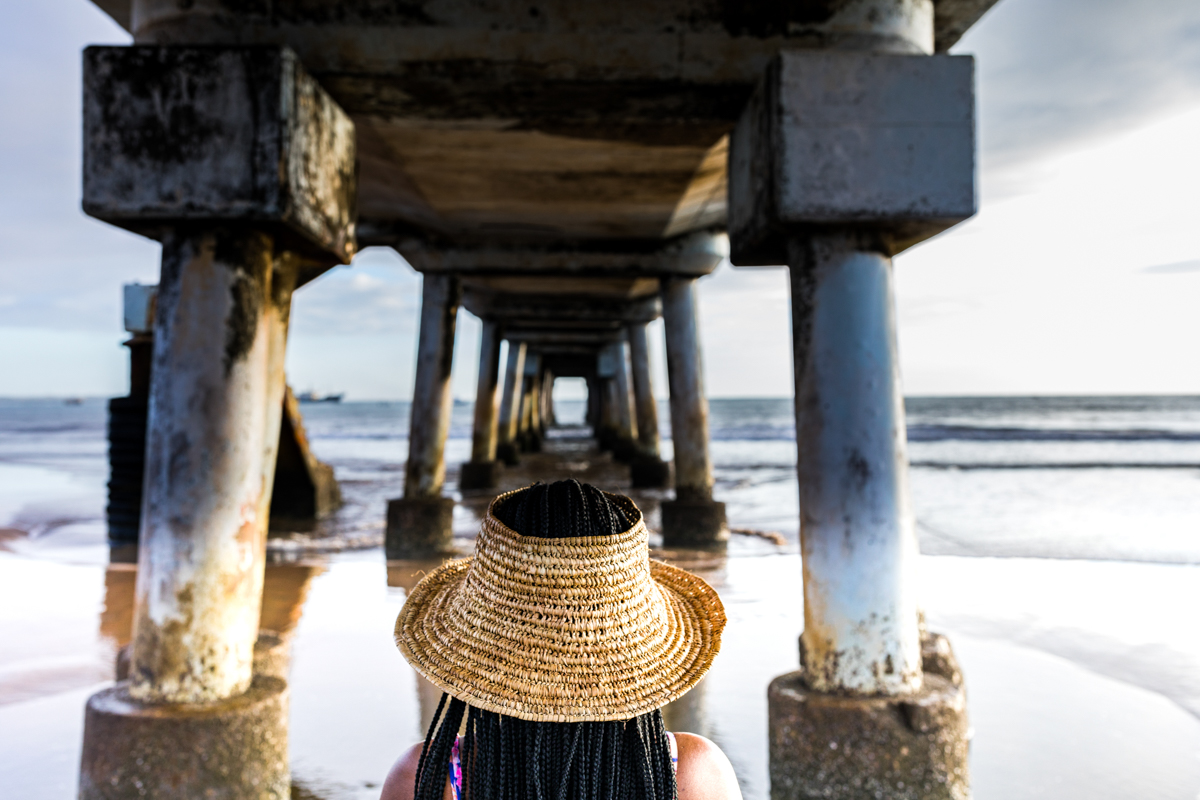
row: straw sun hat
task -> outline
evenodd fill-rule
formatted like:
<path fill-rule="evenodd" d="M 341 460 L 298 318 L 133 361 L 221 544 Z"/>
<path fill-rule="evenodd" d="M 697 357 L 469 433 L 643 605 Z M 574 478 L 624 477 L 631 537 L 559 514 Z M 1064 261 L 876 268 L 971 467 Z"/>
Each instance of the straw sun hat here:
<path fill-rule="evenodd" d="M 531 721 L 562 722 L 623 720 L 658 709 L 689 691 L 707 671 L 719 649 L 725 614 L 718 595 L 705 581 L 683 570 L 648 558 L 648 533 L 641 514 L 627 498 L 609 495 L 610 500 L 624 503 L 635 525 L 619 534 L 565 538 L 526 537 L 505 526 L 492 512 L 515 492 L 496 497 L 489 508 L 476 541 L 475 557 L 445 563 L 430 573 L 412 590 L 395 623 L 395 641 L 412 666 L 437 687 L 477 708 Z"/>

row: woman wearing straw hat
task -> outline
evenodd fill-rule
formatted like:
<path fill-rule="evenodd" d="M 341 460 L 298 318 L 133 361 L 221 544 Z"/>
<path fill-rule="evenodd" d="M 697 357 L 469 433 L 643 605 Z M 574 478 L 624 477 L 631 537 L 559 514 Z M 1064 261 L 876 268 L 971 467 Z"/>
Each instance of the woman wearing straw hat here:
<path fill-rule="evenodd" d="M 495 498 L 483 522 L 473 558 L 447 563 L 430 573 L 414 588 L 396 622 L 397 647 L 416 670 L 445 692 L 425 740 L 400 757 L 385 781 L 381 800 L 662 800 L 741 800 L 731 765 L 720 749 L 700 735 L 666 732 L 660 708 L 693 688 L 707 670 L 718 650 L 726 616 L 716 592 L 699 578 L 648 558 L 647 531 L 640 512 L 630 499 L 569 480 L 549 485 L 539 484 Z"/>

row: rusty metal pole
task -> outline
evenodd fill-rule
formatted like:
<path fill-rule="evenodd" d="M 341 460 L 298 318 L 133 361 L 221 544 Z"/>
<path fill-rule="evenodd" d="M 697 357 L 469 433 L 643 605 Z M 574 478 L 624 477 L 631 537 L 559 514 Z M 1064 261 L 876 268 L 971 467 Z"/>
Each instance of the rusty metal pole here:
<path fill-rule="evenodd" d="M 205 703 L 232 697 L 249 689 L 261 599 L 267 519 L 274 466 L 270 441 L 277 441 L 277 429 L 267 429 L 272 417 L 277 422 L 284 388 L 282 352 L 286 335 L 287 307 L 296 273 L 276 273 L 272 237 L 262 233 L 215 230 L 202 233 L 172 232 L 165 237 L 157 306 L 137 591 L 137 607 L 129 693 L 136 701 L 160 703 Z"/>
<path fill-rule="evenodd" d="M 444 448 L 448 434 L 452 401 L 450 382 L 456 321 L 461 292 L 460 282 L 456 276 L 443 274 L 426 274 L 423 279 L 422 302 L 415 385 L 410 418 L 409 449 L 403 498 L 390 501 L 388 506 L 386 548 L 389 559 L 425 556 L 449 550 L 452 535 L 453 500 L 441 496 L 445 476 Z"/>
<path fill-rule="evenodd" d="M 480 356 L 474 416 L 471 460 L 461 466 L 460 488 L 464 490 L 493 488 L 497 485 L 499 474 L 499 464 L 497 458 L 498 417 L 497 413 L 500 339 L 498 326 L 494 320 L 483 319 L 480 343 Z"/>
<path fill-rule="evenodd" d="M 509 345 L 501 403 L 498 435 L 497 458 L 509 466 L 514 466 L 519 463 L 519 452 L 517 442 L 518 427 L 526 352 L 526 343 L 509 340 Z"/>
<path fill-rule="evenodd" d="M 724 504 L 712 500 L 713 475 L 709 452 L 708 406 L 703 379 L 697 318 L 695 278 L 663 278 L 661 289 L 666 345 L 675 472 L 675 500 L 662 503 L 664 544 L 673 545 L 722 546 L 729 538 Z"/>
<path fill-rule="evenodd" d="M 661 459 L 656 398 L 653 393 L 646 323 L 635 323 L 628 328 L 630 351 L 630 363 L 637 423 L 637 439 L 638 453 L 631 466 L 631 480 L 634 488 L 664 488 L 670 484 L 670 466 Z"/>

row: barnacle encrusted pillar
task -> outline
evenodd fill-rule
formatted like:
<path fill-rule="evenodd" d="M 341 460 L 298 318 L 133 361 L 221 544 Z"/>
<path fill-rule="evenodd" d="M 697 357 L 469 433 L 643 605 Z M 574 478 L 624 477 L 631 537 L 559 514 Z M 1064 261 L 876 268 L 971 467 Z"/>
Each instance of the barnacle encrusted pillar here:
<path fill-rule="evenodd" d="M 770 687 L 770 764 L 774 800 L 805 798 L 969 798 L 965 693 L 947 641 L 920 633 L 915 582 L 918 553 L 908 483 L 905 421 L 897 350 L 892 255 L 974 214 L 973 63 L 969 57 L 932 56 L 932 4 L 925 0 L 880 0 L 855 6 L 876 8 L 876 16 L 841 20 L 848 50 L 784 51 L 772 62 L 730 140 L 730 216 L 731 260 L 740 267 L 787 263 L 791 272 L 795 398 L 805 612 L 800 671 L 778 677 Z"/>
<path fill-rule="evenodd" d="M 703 379 L 697 316 L 695 278 L 671 276 L 661 279 L 662 311 L 665 331 L 675 478 L 675 499 L 661 503 L 664 546 L 724 547 L 729 537 L 724 504 L 712 500 L 713 474 L 709 451 L 708 406 Z"/>
<path fill-rule="evenodd" d="M 444 453 L 452 409 L 451 374 L 456 322 L 461 295 L 461 283 L 456 275 L 444 273 L 425 273 L 423 277 L 422 303 L 416 372 L 410 415 L 409 450 L 405 476 L 404 496 L 388 502 L 385 547 L 388 559 L 421 557 L 451 550 L 454 499 L 442 496 L 445 473 Z"/>
<path fill-rule="evenodd" d="M 291 296 L 296 286 L 354 255 L 355 139 L 353 124 L 284 47 L 90 47 L 85 53 L 84 209 L 90 215 L 162 241 L 162 263 L 155 316 L 133 647 L 129 679 L 93 696 L 87 706 L 80 783 L 80 797 L 213 796 L 228 798 L 283 798 L 289 794 L 286 681 L 252 670 L 262 594 L 266 536 L 284 389 L 283 370 Z"/>
<path fill-rule="evenodd" d="M 647 334 L 647 323 L 633 323 L 628 329 L 631 374 L 637 425 L 637 453 L 631 465 L 631 480 L 634 488 L 666 488 L 670 479 L 670 466 L 661 459 L 658 425 L 657 405 L 653 390 Z"/>
<path fill-rule="evenodd" d="M 500 344 L 501 340 L 497 323 L 491 320 L 483 319 L 480 343 L 480 356 L 475 405 L 471 460 L 461 465 L 460 488 L 466 490 L 494 488 L 498 483 L 500 464 L 496 457 L 497 449 L 498 417 L 497 412 Z"/>

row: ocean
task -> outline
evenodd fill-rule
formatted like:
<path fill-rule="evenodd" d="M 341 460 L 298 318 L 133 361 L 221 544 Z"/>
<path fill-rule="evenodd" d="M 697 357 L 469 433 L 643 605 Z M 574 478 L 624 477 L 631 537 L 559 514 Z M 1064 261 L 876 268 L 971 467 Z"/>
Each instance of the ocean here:
<path fill-rule="evenodd" d="M 972 765 L 976 800 L 1027 798 L 1200 798 L 1200 509 L 1200 397 L 907 398 L 911 482 L 921 551 L 922 600 L 932 627 L 950 634 L 966 675 L 973 728 Z M 106 482 L 105 401 L 0 399 L 0 642 L 0 782 L 7 797 L 73 797 L 83 700 L 111 678 L 113 651 L 129 633 L 116 621 L 130 601 L 118 568 L 108 566 L 103 515 Z M 390 645 L 390 626 L 411 581 L 388 570 L 380 548 L 385 500 L 401 493 L 407 441 L 408 403 L 343 402 L 302 405 L 314 452 L 335 467 L 347 505 L 315 530 L 272 540 L 273 570 L 306 570 L 304 603 L 294 632 L 291 743 L 294 777 L 310 798 L 374 798 L 388 765 L 420 732 L 430 697 Z M 771 677 L 796 667 L 796 638 L 802 624 L 794 428 L 790 399 L 712 399 L 710 419 L 716 498 L 725 502 L 731 526 L 782 533 L 786 545 L 735 535 L 727 558 L 695 565 L 721 592 L 731 618 L 723 651 L 710 675 L 671 719 L 717 741 L 732 758 L 747 800 L 766 798 L 765 687 Z M 447 451 L 448 491 L 464 501 L 455 515 L 455 533 L 467 550 L 485 497 L 456 495 L 457 465 L 469 457 L 472 406 L 456 402 Z M 555 404 L 559 423 L 578 424 L 584 404 L 563 399 Z M 660 407 L 665 458 L 671 457 L 666 404 Z M 669 493 L 635 494 L 649 509 Z"/>

